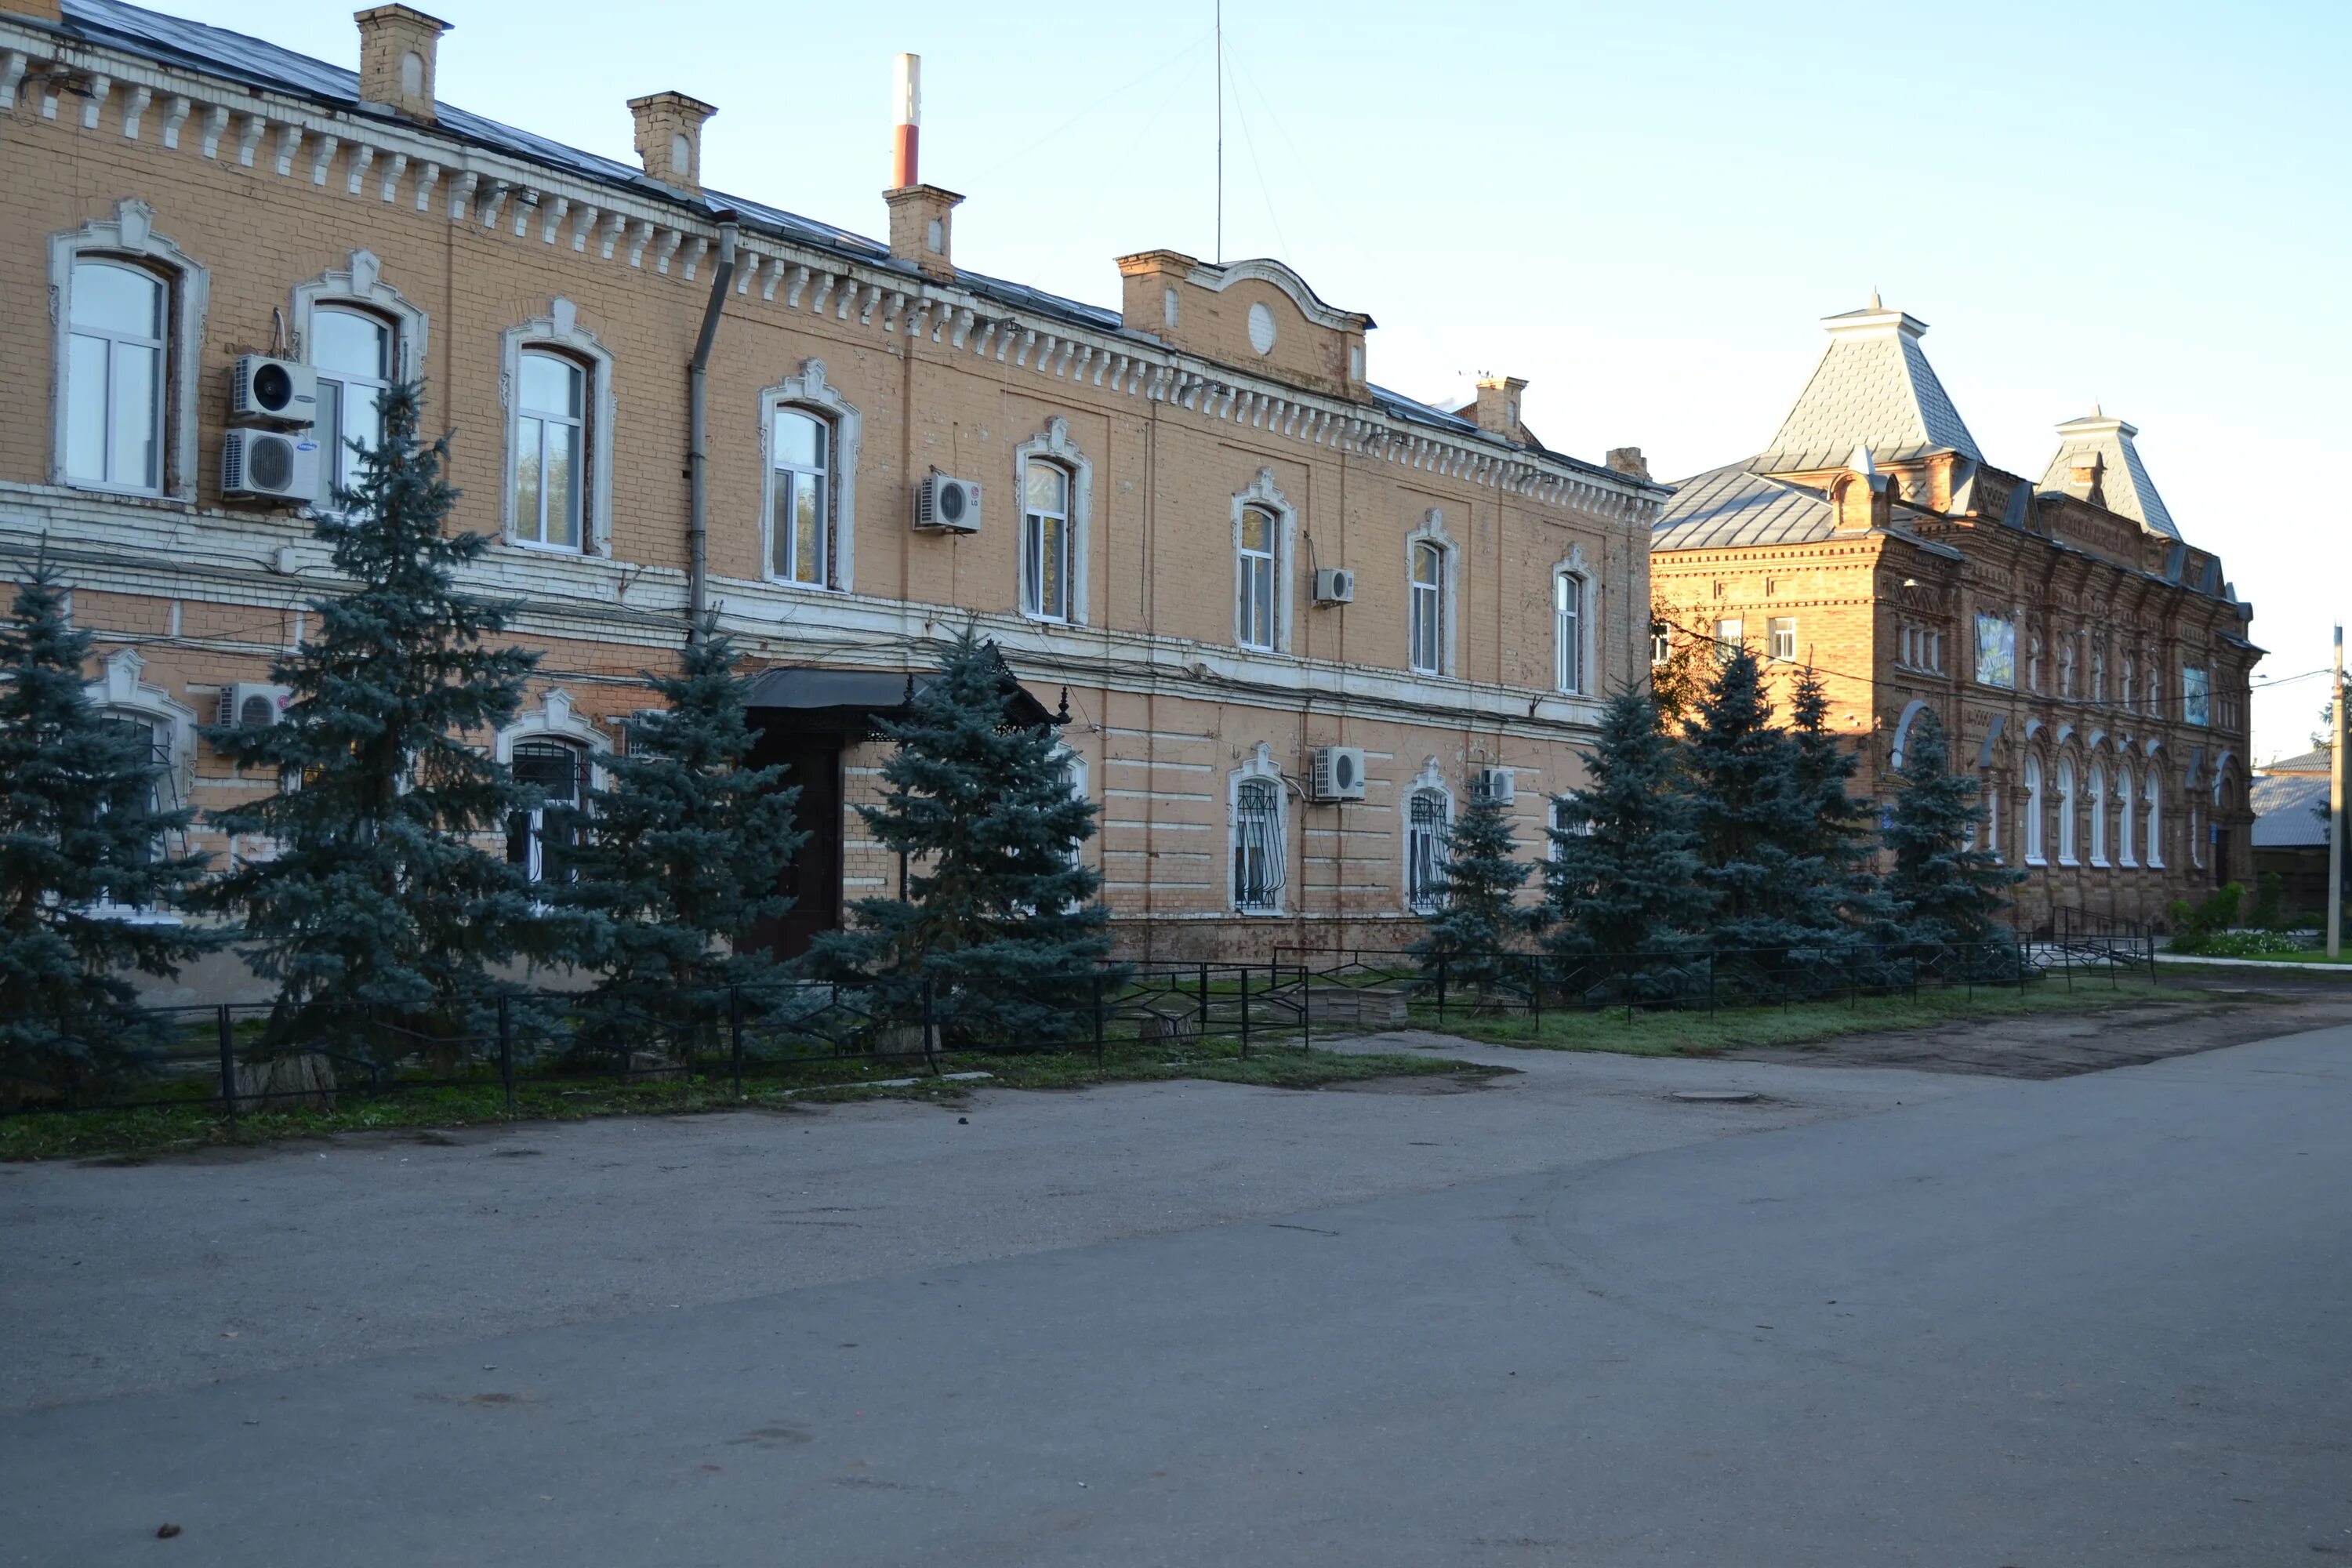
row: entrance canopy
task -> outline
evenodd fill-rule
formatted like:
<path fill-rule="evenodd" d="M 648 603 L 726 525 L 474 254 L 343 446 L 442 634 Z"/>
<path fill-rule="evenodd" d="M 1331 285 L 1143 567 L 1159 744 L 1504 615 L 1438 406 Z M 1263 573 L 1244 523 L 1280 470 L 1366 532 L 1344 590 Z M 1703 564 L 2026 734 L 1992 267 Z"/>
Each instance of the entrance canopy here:
<path fill-rule="evenodd" d="M 908 672 L 835 668 L 776 667 L 753 676 L 746 693 L 746 706 L 760 717 L 780 720 L 796 730 L 862 734 L 870 731 L 876 720 L 902 717 L 909 692 L 927 689 L 938 677 L 932 671 Z M 1001 688 L 1009 697 L 1010 719 L 1019 726 L 1039 726 L 1058 723 L 1057 717 L 1006 671 L 1001 678 Z"/>

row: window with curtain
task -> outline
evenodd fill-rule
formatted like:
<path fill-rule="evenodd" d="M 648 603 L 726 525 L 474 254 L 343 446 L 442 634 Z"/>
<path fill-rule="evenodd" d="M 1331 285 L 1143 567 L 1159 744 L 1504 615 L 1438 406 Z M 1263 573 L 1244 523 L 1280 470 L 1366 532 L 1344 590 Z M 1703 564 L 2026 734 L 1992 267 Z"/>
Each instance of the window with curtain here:
<path fill-rule="evenodd" d="M 1727 663 L 1739 652 L 1744 640 L 1744 620 L 1736 618 L 1717 620 L 1715 629 L 1717 656 L 1720 661 Z"/>
<path fill-rule="evenodd" d="M 1797 658 L 1797 622 L 1795 617 L 1772 617 L 1768 620 L 1768 657 L 1771 661 L 1780 663 L 1794 663 Z"/>
<path fill-rule="evenodd" d="M 362 450 L 372 449 L 382 441 L 381 399 L 392 382 L 394 361 L 394 335 L 392 324 L 375 314 L 352 308 L 321 304 L 313 310 L 308 346 L 318 385 L 316 436 L 321 448 L 319 501 L 332 506 L 337 492 L 355 486 L 360 477 Z"/>
<path fill-rule="evenodd" d="M 1437 543 L 1423 542 L 1413 545 L 1409 595 L 1409 658 L 1411 668 L 1418 673 L 1443 674 L 1445 631 L 1444 622 L 1445 552 Z"/>
<path fill-rule="evenodd" d="M 559 741 L 537 739 L 520 741 L 514 746 L 510 767 L 515 784 L 538 804 L 509 816 L 507 858 L 524 868 L 530 881 L 569 880 L 572 874 L 567 864 L 567 851 L 578 844 L 583 828 L 589 766 L 584 748 Z"/>
<path fill-rule="evenodd" d="M 799 407 L 780 404 L 770 410 L 771 495 L 769 530 L 769 574 L 777 580 L 820 587 L 833 585 L 832 431 L 829 423 Z"/>
<path fill-rule="evenodd" d="M 1022 538 L 1022 608 L 1024 615 L 1039 619 L 1064 623 L 1070 619 L 1070 475 L 1058 464 L 1033 459 L 1024 463 L 1023 482 L 1024 510 Z"/>
<path fill-rule="evenodd" d="M 1234 908 L 1240 912 L 1271 912 L 1279 911 L 1286 856 L 1283 841 L 1280 784 L 1276 779 L 1243 779 L 1235 787 L 1234 805 L 1232 897 Z"/>
<path fill-rule="evenodd" d="M 512 515 L 519 542 L 577 550 L 583 542 L 583 498 L 587 452 L 591 434 L 586 415 L 588 374 L 584 366 L 566 356 L 543 350 L 526 349 L 520 354 Z"/>
<path fill-rule="evenodd" d="M 1237 637 L 1244 647 L 1272 651 L 1276 644 L 1276 520 L 1270 510 L 1250 506 L 1242 511 L 1236 551 Z"/>
<path fill-rule="evenodd" d="M 1413 792 L 1407 805 L 1406 871 L 1408 906 L 1417 913 L 1431 913 L 1443 907 L 1445 896 L 1450 823 L 1449 803 L 1442 793 L 1432 788 Z"/>
<path fill-rule="evenodd" d="M 1586 584 L 1580 576 L 1563 571 L 1555 577 L 1556 682 L 1558 689 L 1565 693 L 1581 693 L 1585 689 L 1583 627 L 1585 614 Z"/>
<path fill-rule="evenodd" d="M 163 278 L 127 262 L 94 258 L 77 260 L 71 269 L 67 364 L 64 368 L 65 472 L 68 482 L 160 494 L 163 482 L 166 345 L 170 329 L 170 291 Z"/>

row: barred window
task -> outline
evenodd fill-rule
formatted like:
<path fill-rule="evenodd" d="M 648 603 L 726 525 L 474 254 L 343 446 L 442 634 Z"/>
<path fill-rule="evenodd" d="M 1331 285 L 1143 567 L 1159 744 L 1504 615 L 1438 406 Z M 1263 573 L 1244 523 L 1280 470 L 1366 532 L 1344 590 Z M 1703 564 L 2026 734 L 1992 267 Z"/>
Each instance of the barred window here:
<path fill-rule="evenodd" d="M 508 861 L 523 868 L 530 881 L 570 880 L 573 873 L 566 864 L 567 853 L 580 842 L 586 802 L 587 762 L 583 748 L 556 741 L 530 740 L 515 744 L 511 766 L 514 782 L 540 803 L 509 816 Z"/>
<path fill-rule="evenodd" d="M 1280 787 L 1276 780 L 1254 778 L 1242 780 L 1234 789 L 1232 904 L 1240 912 L 1277 912 L 1280 909 L 1286 856 L 1283 841 Z"/>
<path fill-rule="evenodd" d="M 1450 836 L 1450 814 L 1448 799 L 1436 789 L 1416 791 L 1409 799 L 1407 812 L 1406 869 L 1408 906 L 1417 913 L 1432 913 L 1444 906 L 1446 884 L 1447 842 Z"/>

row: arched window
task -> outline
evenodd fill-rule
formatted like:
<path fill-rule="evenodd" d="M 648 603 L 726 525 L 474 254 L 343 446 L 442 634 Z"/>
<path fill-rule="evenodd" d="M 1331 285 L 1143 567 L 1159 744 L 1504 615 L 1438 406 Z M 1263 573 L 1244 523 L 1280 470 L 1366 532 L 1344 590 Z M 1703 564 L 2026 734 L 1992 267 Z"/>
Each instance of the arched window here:
<path fill-rule="evenodd" d="M 516 443 L 510 511 L 515 540 L 529 544 L 575 550 L 583 546 L 590 428 L 587 368 L 569 355 L 535 347 L 520 353 L 517 387 Z"/>
<path fill-rule="evenodd" d="M 1414 912 L 1427 914 L 1441 909 L 1444 903 L 1450 829 L 1450 800 L 1441 790 L 1426 788 L 1413 791 L 1407 799 L 1405 863 L 1407 904 Z"/>
<path fill-rule="evenodd" d="M 2146 773 L 2143 791 L 2145 805 L 2145 830 L 2143 837 L 2147 863 L 2149 868 L 2160 869 L 2165 866 L 2161 846 L 2160 770 L 2151 763 Z"/>
<path fill-rule="evenodd" d="M 1443 674 L 1445 639 L 1445 551 L 1433 542 L 1419 542 L 1412 546 L 1408 626 L 1410 667 L 1418 673 Z"/>
<path fill-rule="evenodd" d="M 1044 621 L 1066 622 L 1072 619 L 1070 570 L 1071 546 L 1070 474 L 1057 463 L 1033 459 L 1024 465 L 1024 518 L 1022 536 L 1022 612 Z"/>
<path fill-rule="evenodd" d="M 2106 656 L 2104 645 L 2093 647 L 2091 654 L 2091 697 L 2093 701 L 2102 703 L 2106 700 Z"/>
<path fill-rule="evenodd" d="M 383 435 L 379 403 L 394 376 L 395 340 L 392 324 L 377 314 L 348 306 L 321 304 L 314 308 L 307 345 L 317 380 L 316 438 L 321 446 L 319 501 L 332 506 L 337 491 L 352 488 L 359 481 L 362 451 L 378 447 Z"/>
<path fill-rule="evenodd" d="M 2087 800 L 2089 810 L 2089 836 L 2090 863 L 2097 868 L 2107 865 L 2107 818 L 2106 775 L 2104 764 L 2095 762 L 2090 766 L 2088 773 Z"/>
<path fill-rule="evenodd" d="M 2030 689 L 2039 693 L 2042 689 L 2043 674 L 2043 641 L 2038 634 L 2029 638 L 2028 683 Z"/>
<path fill-rule="evenodd" d="M 1581 576 L 1563 570 L 1554 575 L 1556 662 L 1557 689 L 1563 693 L 1581 694 L 1585 689 L 1585 658 L 1584 637 L 1586 584 Z"/>
<path fill-rule="evenodd" d="M 165 442 L 165 372 L 169 334 L 169 290 L 161 276 L 129 260 L 91 256 L 75 261 L 71 273 L 68 353 L 65 376 L 65 476 L 68 482 L 152 494 L 163 492 Z"/>
<path fill-rule="evenodd" d="M 2133 774 L 2128 763 L 2119 763 L 2116 776 L 2116 863 L 2121 867 L 2137 868 L 2135 849 L 2136 827 Z"/>
<path fill-rule="evenodd" d="M 2038 758 L 2029 755 L 2023 763 L 2023 781 L 2026 798 L 2024 858 L 2029 866 L 2046 864 L 2045 847 L 2046 804 L 2043 792 L 2042 766 Z"/>
<path fill-rule="evenodd" d="M 2061 641 L 2058 655 L 2059 688 L 2058 695 L 2063 699 L 2072 700 L 2075 695 L 2076 652 L 2074 639 L 2070 637 Z"/>
<path fill-rule="evenodd" d="M 1276 646 L 1276 567 L 1279 525 L 1274 513 L 1264 507 L 1252 505 L 1243 508 L 1236 544 L 1237 639 L 1242 647 L 1271 652 Z"/>
<path fill-rule="evenodd" d="M 2076 774 L 2074 761 L 2067 756 L 2058 760 L 2057 791 L 2059 817 L 2058 857 L 2060 865 L 2072 866 L 2076 864 L 2077 825 L 2079 804 L 2076 792 Z"/>
<path fill-rule="evenodd" d="M 2001 790 L 1998 784 L 1989 784 L 1985 791 L 1985 850 L 1997 861 L 2001 860 Z"/>
<path fill-rule="evenodd" d="M 772 406 L 768 444 L 771 468 L 768 536 L 768 573 L 776 580 L 820 587 L 834 586 L 834 439 L 830 422 L 800 406 L 781 404 Z"/>
<path fill-rule="evenodd" d="M 570 880 L 575 873 L 568 864 L 568 851 L 579 845 L 584 823 L 588 778 L 587 750 L 565 741 L 540 738 L 516 742 L 512 749 L 511 770 L 515 784 L 538 803 L 509 815 L 507 860 L 524 868 L 529 881 Z"/>
<path fill-rule="evenodd" d="M 1233 797 L 1232 866 L 1231 902 L 1234 910 L 1244 913 L 1276 913 L 1281 910 L 1286 854 L 1284 833 L 1282 788 L 1278 778 L 1246 776 L 1235 780 Z"/>

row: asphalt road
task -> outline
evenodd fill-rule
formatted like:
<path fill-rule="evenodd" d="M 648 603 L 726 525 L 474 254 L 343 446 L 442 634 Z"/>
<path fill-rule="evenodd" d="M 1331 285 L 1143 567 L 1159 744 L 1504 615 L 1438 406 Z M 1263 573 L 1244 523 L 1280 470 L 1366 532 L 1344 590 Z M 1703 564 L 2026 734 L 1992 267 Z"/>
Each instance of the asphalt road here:
<path fill-rule="evenodd" d="M 163 1287 L 87 1326 L 47 1305 L 97 1303 L 124 1259 L 94 1245 L 77 1269 L 53 1232 L 58 1215 L 190 1185 L 283 1192 L 328 1162 L 40 1173 L 0 1184 L 11 1255 L 36 1255 L 41 1282 L 99 1264 L 108 1280 L 7 1289 L 8 1351 L 58 1337 L 144 1391 L 35 1390 L 0 1415 L 0 1560 L 22 1563 L 1182 1564 L 2274 1564 L 2352 1557 L 2352 1257 L 2351 1031 L 2339 1029 L 2052 1083 L 1546 1057 L 1511 1089 L 1454 1095 L 1276 1096 L 1248 1090 L 987 1097 L 961 1127 L 1121 1128 L 1129 1192 L 1189 1168 L 1220 1196 L 1204 1204 L 1170 1184 L 1160 1212 L 1104 1219 L 1098 1240 L 1001 1239 L 962 1247 L 919 1229 L 804 1284 L 708 1292 L 666 1237 L 702 1234 L 654 1176 L 680 1124 L 642 1124 L 614 1183 L 641 1170 L 660 1203 L 604 1190 L 601 1210 L 642 1273 L 671 1269 L 679 1306 L 593 1310 L 593 1271 L 553 1267 L 545 1322 L 499 1288 L 457 1321 L 404 1308 L 418 1289 L 376 1274 L 402 1346 L 363 1354 L 345 1338 L 280 1348 L 282 1363 L 202 1370 L 162 1352 L 161 1316 L 215 1337 L 198 1262 L 163 1257 Z M 884 1213 L 940 1175 L 1007 1161 L 1083 1216 L 1115 1173 L 1083 1163 L 1084 1131 L 867 1172 Z M 698 1202 L 740 1202 L 724 1178 L 817 1166 L 830 1133 L 888 1142 L 938 1111 L 883 1108 L 813 1126 L 703 1121 L 767 1152 L 706 1163 Z M 1223 1152 L 1265 1180 L 1332 1160 L 1365 1194 L 1302 1205 L 1231 1190 L 1214 1159 L 1162 1157 L 1200 1106 L 1248 1125 L 1257 1142 Z M 1662 1097 L 1701 1074 L 1769 1089 L 1781 1103 L 1685 1112 Z M 231 1230 L 213 1238 L 274 1323 L 292 1300 Z M 331 1189 L 313 1186 L 307 1223 L 326 1257 L 352 1255 Z M 495 1146 L 424 1152 L 486 1178 Z M 469 1258 L 508 1216 L 447 1228 Z M 296 1270 L 331 1316 L 356 1302 Z M 1506 1168 L 1486 1173 L 1476 1149 L 1490 1126 Z M 136 1215 L 116 1212 L 107 1247 L 140 1233 Z M 1416 1166 L 1422 1142 L 1473 1145 Z M 1549 1158 L 1524 1124 L 1550 1119 Z"/>

